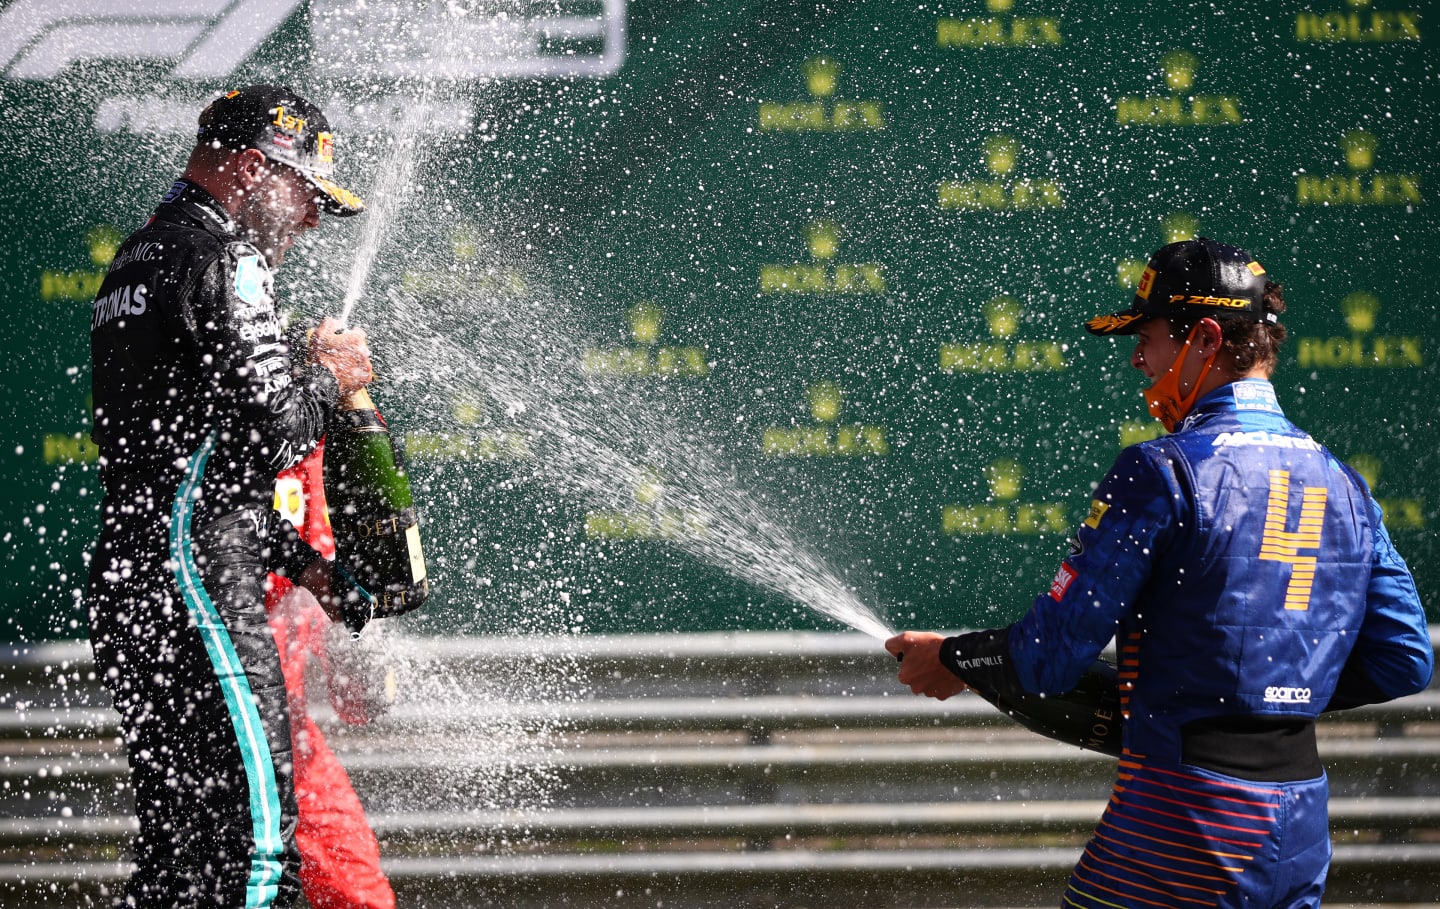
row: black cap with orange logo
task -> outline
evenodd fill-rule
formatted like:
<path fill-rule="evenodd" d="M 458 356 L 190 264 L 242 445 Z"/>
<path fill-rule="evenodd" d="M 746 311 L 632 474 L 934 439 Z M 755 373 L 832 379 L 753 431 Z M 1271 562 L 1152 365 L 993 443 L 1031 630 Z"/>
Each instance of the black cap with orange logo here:
<path fill-rule="evenodd" d="M 286 87 L 260 84 L 231 91 L 214 101 L 200 114 L 197 142 L 215 142 L 234 151 L 255 147 L 271 160 L 294 168 L 319 190 L 322 207 L 333 215 L 353 215 L 363 211 L 365 204 L 355 193 L 340 186 L 331 179 L 334 169 L 334 138 L 327 120 L 319 108 Z"/>
<path fill-rule="evenodd" d="M 1165 245 L 1151 257 L 1141 279 L 1129 310 L 1091 319 L 1085 324 L 1088 331 L 1098 335 L 1132 335 L 1143 322 L 1153 318 L 1194 319 L 1208 317 L 1218 319 L 1241 318 L 1258 322 L 1278 322 L 1278 316 L 1264 306 L 1264 292 L 1267 281 L 1265 269 L 1244 250 L 1202 237 Z"/>

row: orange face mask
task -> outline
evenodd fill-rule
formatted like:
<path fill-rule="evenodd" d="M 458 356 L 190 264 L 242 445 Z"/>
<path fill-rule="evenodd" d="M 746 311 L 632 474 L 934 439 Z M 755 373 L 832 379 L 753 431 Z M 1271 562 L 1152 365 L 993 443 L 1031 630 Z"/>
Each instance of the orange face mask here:
<path fill-rule="evenodd" d="M 1151 415 L 1162 422 L 1167 432 L 1174 432 L 1176 426 L 1189 412 L 1198 397 L 1199 390 L 1210 370 L 1219 352 L 1219 347 L 1208 357 L 1194 382 L 1189 394 L 1182 398 L 1179 388 L 1180 375 L 1199 327 L 1198 322 L 1190 333 L 1170 369 L 1155 382 L 1144 394 Z"/>

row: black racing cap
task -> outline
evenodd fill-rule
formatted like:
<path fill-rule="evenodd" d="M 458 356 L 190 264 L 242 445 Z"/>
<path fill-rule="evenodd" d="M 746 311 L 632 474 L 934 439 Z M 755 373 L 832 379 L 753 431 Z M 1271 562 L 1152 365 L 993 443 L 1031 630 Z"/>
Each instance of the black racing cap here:
<path fill-rule="evenodd" d="M 1133 335 L 1142 323 L 1152 318 L 1193 319 L 1208 317 L 1218 319 L 1246 319 L 1257 322 L 1278 323 L 1277 314 L 1266 310 L 1263 300 L 1267 280 L 1265 269 L 1244 250 L 1204 237 L 1166 245 L 1153 254 L 1141 278 L 1130 308 L 1123 312 L 1096 317 L 1086 322 L 1086 329 L 1097 335 Z"/>
<path fill-rule="evenodd" d="M 338 216 L 359 214 L 365 206 L 361 197 L 333 182 L 335 142 L 327 120 L 319 109 L 290 89 L 282 86 L 261 84 L 230 91 L 214 101 L 200 114 L 197 142 L 218 142 L 224 147 L 237 151 L 253 147 L 261 151 L 267 158 L 295 169 L 320 191 L 322 208 Z"/>

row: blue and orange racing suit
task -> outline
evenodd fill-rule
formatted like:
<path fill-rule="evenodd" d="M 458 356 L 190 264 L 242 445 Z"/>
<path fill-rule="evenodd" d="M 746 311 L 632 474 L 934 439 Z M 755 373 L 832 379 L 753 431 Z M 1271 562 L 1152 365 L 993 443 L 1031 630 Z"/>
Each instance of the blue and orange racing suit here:
<path fill-rule="evenodd" d="M 1071 907 L 1240 906 L 1317 906 L 1329 865 L 1328 787 L 1316 747 L 1314 721 L 1322 710 L 1379 702 L 1418 691 L 1429 683 L 1434 661 L 1424 612 L 1407 566 L 1395 550 L 1364 479 L 1285 418 L 1269 382 L 1247 378 L 1203 397 L 1174 434 L 1126 448 L 1100 485 L 1056 577 L 1021 620 L 1008 627 L 947 638 L 940 657 L 961 679 L 976 678 L 1004 693 L 1064 693 L 1114 638 L 1119 658 L 1124 748 L 1111 801 L 1072 875 L 1064 904 Z"/>

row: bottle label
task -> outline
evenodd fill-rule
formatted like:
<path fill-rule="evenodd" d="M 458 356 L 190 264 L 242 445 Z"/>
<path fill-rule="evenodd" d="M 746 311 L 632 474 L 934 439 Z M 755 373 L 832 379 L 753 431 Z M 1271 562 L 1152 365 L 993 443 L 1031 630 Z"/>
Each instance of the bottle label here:
<path fill-rule="evenodd" d="M 411 574 L 411 584 L 418 584 L 426 579 L 426 567 L 423 554 L 419 529 L 417 524 L 412 523 L 405 531 Z"/>

